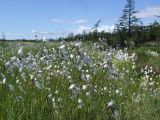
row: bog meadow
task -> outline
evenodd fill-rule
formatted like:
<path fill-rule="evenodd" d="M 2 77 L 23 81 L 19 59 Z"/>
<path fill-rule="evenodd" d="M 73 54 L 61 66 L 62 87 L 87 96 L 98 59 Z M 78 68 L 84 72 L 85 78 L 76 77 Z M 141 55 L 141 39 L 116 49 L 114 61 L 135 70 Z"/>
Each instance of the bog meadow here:
<path fill-rule="evenodd" d="M 127 0 L 123 11 L 118 23 L 116 24 L 113 32 L 98 31 L 99 27 L 101 23 L 101 19 L 97 21 L 90 32 L 84 32 L 80 34 L 70 34 L 65 37 L 60 37 L 56 40 L 52 39 L 48 40 L 37 40 L 37 35 L 35 40 L 9 40 L 5 39 L 4 34 L 0 42 L 0 120 L 159 120 L 160 116 L 160 35 L 160 23 L 156 21 L 148 25 L 143 25 L 141 20 L 135 16 L 135 0 Z M 155 18 L 159 19 L 158 14 Z"/>

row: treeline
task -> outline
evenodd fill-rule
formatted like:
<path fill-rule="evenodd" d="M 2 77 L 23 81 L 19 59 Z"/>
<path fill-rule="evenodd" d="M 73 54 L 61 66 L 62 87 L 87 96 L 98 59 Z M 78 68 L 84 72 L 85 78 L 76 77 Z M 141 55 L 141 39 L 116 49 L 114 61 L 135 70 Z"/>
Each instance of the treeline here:
<path fill-rule="evenodd" d="M 78 40 L 87 41 L 95 41 L 102 40 L 106 42 L 107 42 L 107 44 L 112 46 L 116 46 L 117 44 L 123 47 L 124 46 L 130 46 L 134 44 L 136 45 L 143 44 L 147 42 L 154 42 L 159 43 L 160 41 L 160 23 L 156 21 L 155 22 L 150 24 L 151 25 L 143 25 L 141 19 L 137 18 L 136 15 L 137 11 L 135 11 L 135 0 L 126 0 L 126 3 L 124 7 L 122 16 L 119 18 L 119 22 L 115 25 L 115 28 L 113 32 L 109 32 L 101 31 L 103 32 L 98 32 L 98 27 L 100 26 L 101 20 L 100 20 L 94 25 L 93 30 L 92 32 L 86 33 L 84 30 L 83 34 L 79 34 L 75 35 L 72 33 L 67 36 L 67 37 L 57 39 L 60 41 L 64 40 L 67 41 L 74 41 Z M 160 16 L 155 16 L 159 18 L 160 18 Z"/>
<path fill-rule="evenodd" d="M 104 32 L 106 31 L 98 32 L 94 32 L 96 31 L 90 32 L 88 33 L 84 32 L 81 34 L 79 34 L 75 35 L 71 33 L 67 37 L 63 38 L 58 38 L 58 41 L 64 41 L 62 40 L 69 41 L 74 41 L 78 40 L 85 41 L 96 41 L 101 40 L 105 41 L 108 45 L 115 46 L 118 44 L 122 46 L 123 46 L 127 45 L 127 41 L 128 43 L 132 41 L 136 45 L 143 44 L 149 42 L 159 43 L 160 41 L 160 23 L 159 23 L 155 21 L 155 22 L 149 25 L 145 26 L 141 25 L 137 26 L 133 32 L 131 34 L 133 35 L 129 38 L 127 33 L 121 30 L 119 30 L 115 29 L 112 33 L 110 32 Z"/>

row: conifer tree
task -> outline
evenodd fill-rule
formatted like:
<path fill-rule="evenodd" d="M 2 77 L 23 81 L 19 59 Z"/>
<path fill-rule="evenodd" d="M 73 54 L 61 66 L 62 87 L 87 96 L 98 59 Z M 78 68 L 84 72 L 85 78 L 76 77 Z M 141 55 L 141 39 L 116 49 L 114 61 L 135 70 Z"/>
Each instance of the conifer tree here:
<path fill-rule="evenodd" d="M 132 31 L 133 31 L 139 20 L 136 16 L 135 13 L 136 15 L 137 11 L 135 11 L 135 0 L 127 0 L 127 2 L 125 6 L 123 11 L 123 15 L 120 17 L 119 22 L 119 29 L 127 33 L 129 38 L 131 38 Z"/>

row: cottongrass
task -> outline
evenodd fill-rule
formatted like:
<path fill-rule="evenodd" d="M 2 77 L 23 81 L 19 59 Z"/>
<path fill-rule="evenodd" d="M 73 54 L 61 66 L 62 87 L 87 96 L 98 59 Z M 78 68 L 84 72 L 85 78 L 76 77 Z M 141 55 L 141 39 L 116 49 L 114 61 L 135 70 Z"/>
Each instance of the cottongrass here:
<path fill-rule="evenodd" d="M 84 42 L 56 42 L 54 43 L 36 43 L 38 44 L 32 43 L 14 45 L 11 47 L 8 45 L 6 50 L 1 50 L 0 63 L 0 94 L 2 95 L 0 100 L 1 112 L 0 119 L 103 119 L 113 119 L 117 120 L 122 119 L 143 119 L 154 118 L 155 120 L 159 118 L 158 114 L 160 110 L 158 100 L 159 102 L 160 86 L 159 81 L 160 77 L 159 73 L 150 65 L 140 68 L 136 63 L 137 56 L 135 52 L 128 53 L 127 49 L 116 49 L 109 47 L 104 48 L 104 44 L 90 42 L 87 46 Z M 146 111 L 142 108 L 146 108 Z M 149 115 L 151 116 L 144 116 Z"/>

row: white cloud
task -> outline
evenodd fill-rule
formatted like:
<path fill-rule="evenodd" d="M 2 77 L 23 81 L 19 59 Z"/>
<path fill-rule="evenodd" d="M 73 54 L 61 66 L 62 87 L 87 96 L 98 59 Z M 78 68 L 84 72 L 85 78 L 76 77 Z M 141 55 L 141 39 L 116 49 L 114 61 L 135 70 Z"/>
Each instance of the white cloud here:
<path fill-rule="evenodd" d="M 83 19 L 75 20 L 68 20 L 56 19 L 52 19 L 51 22 L 56 23 L 69 24 L 86 24 L 87 22 L 88 21 Z"/>
<path fill-rule="evenodd" d="M 79 28 L 69 31 L 75 34 L 80 34 L 84 32 L 84 31 L 88 33 L 89 32 L 93 32 L 93 29 L 90 27 L 82 26 L 77 27 Z M 101 31 L 109 32 L 113 32 L 114 28 L 114 25 L 110 26 L 105 25 L 101 25 L 101 26 L 97 28 L 98 32 L 103 32 Z"/>
<path fill-rule="evenodd" d="M 51 38 L 49 37 L 53 38 L 62 36 L 66 36 L 70 33 L 73 33 L 74 35 L 77 34 L 81 34 L 85 31 L 86 33 L 93 32 L 93 29 L 91 27 L 83 26 L 78 26 L 77 28 L 73 29 L 69 29 L 58 31 L 49 31 L 41 32 L 34 30 L 31 31 L 32 35 L 38 35 L 38 36 L 40 39 L 44 37 L 44 36 L 48 38 Z M 114 28 L 114 25 L 110 26 L 103 25 L 99 27 L 98 30 L 99 32 L 103 31 L 108 32 L 113 32 Z"/>
<path fill-rule="evenodd" d="M 6 35 L 13 36 L 25 36 L 27 34 L 21 33 L 6 33 Z"/>
<path fill-rule="evenodd" d="M 57 35 L 61 35 L 65 34 L 65 31 L 50 31 L 52 32 L 49 31 L 39 32 L 35 30 L 30 31 L 33 33 L 31 34 L 44 36 Z"/>
<path fill-rule="evenodd" d="M 52 19 L 51 22 L 56 23 L 58 23 L 62 21 L 59 19 Z"/>
<path fill-rule="evenodd" d="M 44 38 L 47 39 L 52 38 L 56 38 L 64 36 L 65 36 L 69 33 L 66 31 L 44 31 L 40 32 L 35 30 L 32 30 L 31 33 L 32 34 L 32 38 L 30 39 L 35 39 L 35 35 L 37 35 L 38 39 L 39 40 L 43 40 Z"/>
<path fill-rule="evenodd" d="M 75 23 L 80 24 L 86 24 L 88 22 L 85 20 L 81 19 L 76 21 L 75 22 Z"/>
<path fill-rule="evenodd" d="M 111 26 L 103 25 L 99 27 L 98 30 L 100 32 L 104 31 L 107 32 L 113 32 L 114 28 L 115 28 L 114 25 Z"/>
<path fill-rule="evenodd" d="M 69 32 L 71 32 L 75 34 L 80 34 L 84 32 L 85 31 L 86 32 L 90 32 L 91 30 L 91 28 L 89 27 L 84 26 L 80 26 L 76 29 L 74 29 Z"/>
<path fill-rule="evenodd" d="M 147 18 L 152 17 L 156 15 L 160 15 L 160 6 L 151 6 L 153 7 L 148 7 L 141 11 L 136 14 L 137 17 L 140 18 Z"/>

